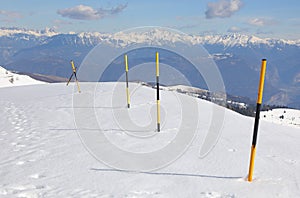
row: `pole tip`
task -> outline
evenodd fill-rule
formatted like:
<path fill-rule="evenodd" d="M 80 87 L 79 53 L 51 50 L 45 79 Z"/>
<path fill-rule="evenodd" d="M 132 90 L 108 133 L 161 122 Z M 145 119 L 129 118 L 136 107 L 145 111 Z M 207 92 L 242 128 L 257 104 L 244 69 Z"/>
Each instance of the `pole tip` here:
<path fill-rule="evenodd" d="M 262 61 L 266 61 L 268 60 L 264 58 L 263 60 L 262 58 Z"/>

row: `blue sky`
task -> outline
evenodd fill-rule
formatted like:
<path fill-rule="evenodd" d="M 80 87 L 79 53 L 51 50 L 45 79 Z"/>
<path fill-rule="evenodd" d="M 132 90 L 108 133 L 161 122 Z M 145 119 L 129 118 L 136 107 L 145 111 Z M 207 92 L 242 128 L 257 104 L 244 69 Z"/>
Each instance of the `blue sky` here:
<path fill-rule="evenodd" d="M 142 26 L 157 26 L 170 27 L 191 34 L 201 34 L 205 33 L 224 34 L 235 32 L 258 35 L 260 37 L 266 37 L 290 39 L 300 39 L 300 1 L 298 0 L 234 0 L 126 0 L 61 0 L 53 0 L 49 1 L 33 0 L 1 0 L 0 13 L 0 27 L 16 27 L 41 30 L 46 27 L 53 28 L 60 32 L 68 32 L 72 31 L 77 32 L 87 31 L 110 32 L 117 32 L 126 29 Z"/>

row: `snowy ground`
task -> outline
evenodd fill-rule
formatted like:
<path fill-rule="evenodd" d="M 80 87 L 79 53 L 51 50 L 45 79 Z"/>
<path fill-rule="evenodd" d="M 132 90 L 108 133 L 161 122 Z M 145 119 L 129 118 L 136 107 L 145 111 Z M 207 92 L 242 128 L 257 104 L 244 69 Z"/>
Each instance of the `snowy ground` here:
<path fill-rule="evenodd" d="M 33 79 L 30 77 L 26 75 L 21 75 L 13 73 L 7 70 L 0 66 L 0 87 L 5 87 L 20 86 L 38 84 L 45 84 L 45 82 L 40 81 Z"/>
<path fill-rule="evenodd" d="M 178 159 L 166 167 L 150 172 L 135 172 L 116 170 L 95 159 L 86 149 L 76 131 L 72 101 L 73 88 L 64 84 L 45 84 L 19 87 L 0 88 L 0 97 L 0 197 L 164 197 L 265 197 L 300 197 L 300 135 L 299 128 L 280 125 L 262 120 L 260 124 L 254 175 L 254 180 L 251 184 L 244 179 L 247 177 L 254 119 L 226 110 L 221 136 L 215 148 L 204 158 L 199 158 L 199 152 L 210 123 L 210 114 L 214 104 L 196 98 L 199 108 L 199 128 L 195 138 L 186 152 Z M 103 83 L 97 89 L 95 112 L 99 115 L 106 114 L 101 121 L 111 140 L 120 143 L 123 139 L 125 149 L 149 149 L 149 145 L 159 146 L 152 143 L 143 147 L 144 143 L 138 139 L 127 144 L 126 133 L 114 125 L 110 112 L 113 83 Z M 155 107 L 155 93 L 153 89 L 146 87 L 142 87 L 132 95 L 132 109 L 130 110 L 134 120 L 143 124 L 151 123 L 151 116 L 148 112 Z M 176 92 L 161 91 L 161 101 L 166 116 L 171 117 L 175 121 L 165 123 L 161 132 L 155 138 L 166 144 L 172 135 L 172 130 L 177 128 L 179 118 L 171 112 L 177 109 L 168 98 Z M 124 106 L 114 107 L 126 111 L 126 98 Z M 83 85 L 81 95 L 86 93 Z M 100 103 L 98 97 L 102 98 Z M 136 114 L 145 116 L 135 116 Z"/>
<path fill-rule="evenodd" d="M 264 120 L 281 125 L 287 126 L 291 126 L 298 127 L 300 130 L 300 111 L 295 109 L 278 108 L 280 109 L 275 109 L 261 112 L 261 119 Z"/>

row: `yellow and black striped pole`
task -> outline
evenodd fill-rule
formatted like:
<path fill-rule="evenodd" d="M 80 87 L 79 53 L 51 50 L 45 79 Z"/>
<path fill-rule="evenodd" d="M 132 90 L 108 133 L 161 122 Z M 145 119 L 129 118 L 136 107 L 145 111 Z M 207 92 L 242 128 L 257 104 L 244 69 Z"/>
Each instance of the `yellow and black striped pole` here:
<path fill-rule="evenodd" d="M 76 72 L 76 68 L 74 64 L 74 62 L 72 59 L 71 62 L 70 61 L 72 68 L 73 72 L 69 79 L 67 83 L 67 87 L 68 85 L 71 80 L 74 74 L 76 82 L 78 88 L 79 94 L 81 92 L 78 80 Z"/>
<path fill-rule="evenodd" d="M 159 54 L 160 53 L 156 52 L 156 79 L 157 95 L 157 131 L 160 132 L 160 104 L 159 89 Z"/>
<path fill-rule="evenodd" d="M 261 67 L 260 80 L 258 90 L 257 104 L 256 111 L 255 121 L 253 135 L 252 145 L 251 150 L 250 163 L 249 168 L 248 181 L 252 182 L 254 167 L 254 163 L 256 152 L 256 147 L 258 131 L 259 122 L 261 106 L 262 102 L 263 92 L 264 84 L 266 69 L 266 59 L 264 59 L 263 58 Z"/>
<path fill-rule="evenodd" d="M 129 92 L 128 77 L 128 59 L 127 55 L 124 55 L 125 65 L 126 79 L 126 89 L 127 103 L 127 107 L 130 108 L 130 96 Z"/>

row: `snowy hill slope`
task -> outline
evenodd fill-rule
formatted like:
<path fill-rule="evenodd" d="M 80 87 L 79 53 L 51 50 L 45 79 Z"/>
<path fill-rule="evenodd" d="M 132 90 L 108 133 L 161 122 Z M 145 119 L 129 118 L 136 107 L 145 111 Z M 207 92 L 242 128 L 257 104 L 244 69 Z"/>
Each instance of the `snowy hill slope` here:
<path fill-rule="evenodd" d="M 44 84 L 44 82 L 33 79 L 30 77 L 26 75 L 21 75 L 13 73 L 7 70 L 0 66 L 0 87 L 5 87 L 18 86 L 27 85 L 40 84 Z"/>
<path fill-rule="evenodd" d="M 300 110 L 292 109 L 278 108 L 280 109 L 274 109 L 269 111 L 265 111 L 261 112 L 261 118 L 264 120 L 274 123 L 286 126 L 291 126 L 300 127 Z"/>
<path fill-rule="evenodd" d="M 72 101 L 73 89 L 62 84 L 51 84 L 6 88 L 0 89 L 0 153 L 0 197 L 176 197 L 279 197 L 300 197 L 300 191 L 299 185 L 300 179 L 300 146 L 299 141 L 300 137 L 299 128 L 278 125 L 269 122 L 261 121 L 258 140 L 254 179 L 252 183 L 245 181 L 247 175 L 254 118 L 246 117 L 218 106 L 206 101 L 169 91 L 161 90 L 161 103 L 165 118 L 161 133 L 156 133 L 151 118 L 155 105 L 155 90 L 147 87 L 130 84 L 132 100 L 132 108 L 127 111 L 125 97 L 112 104 L 116 83 L 101 83 L 96 87 L 94 104 L 85 103 L 72 109 Z M 190 103 L 197 101 L 199 112 L 199 121 L 195 138 L 184 154 L 171 164 L 155 171 L 134 172 L 117 170 L 98 161 L 87 151 L 76 131 L 79 123 L 74 123 L 74 112 L 81 110 L 92 108 L 97 115 L 103 132 L 111 142 L 126 150 L 134 152 L 146 152 L 168 144 L 176 133 L 180 124 L 180 105 L 175 101 L 182 98 Z M 224 121 L 220 138 L 214 149 L 204 158 L 199 158 L 199 152 L 210 124 L 213 109 L 225 111 Z M 131 119 L 143 126 L 150 123 L 149 128 L 155 135 L 151 138 L 135 138 L 127 133 L 114 122 L 115 117 L 111 114 L 114 109 L 120 113 L 129 111 Z M 75 92 L 75 97 L 83 97 L 90 92 L 88 83 L 81 83 L 82 91 L 80 95 Z M 82 116 L 82 123 L 90 125 L 90 117 Z M 90 129 L 89 133 L 99 133 L 99 131 Z M 125 91 L 122 83 L 120 89 Z M 139 131 L 143 133 L 148 131 Z"/>

